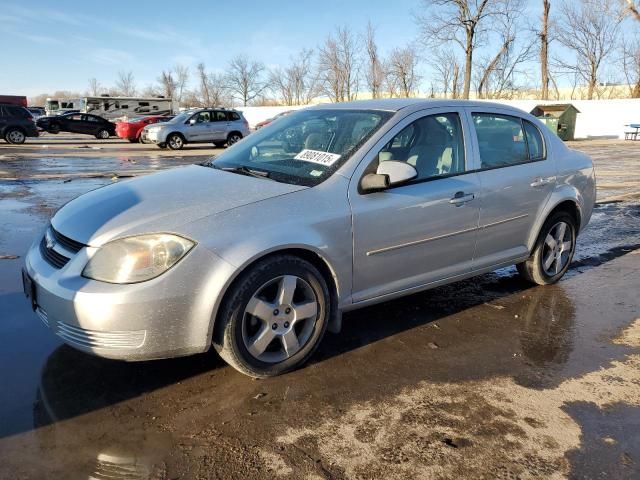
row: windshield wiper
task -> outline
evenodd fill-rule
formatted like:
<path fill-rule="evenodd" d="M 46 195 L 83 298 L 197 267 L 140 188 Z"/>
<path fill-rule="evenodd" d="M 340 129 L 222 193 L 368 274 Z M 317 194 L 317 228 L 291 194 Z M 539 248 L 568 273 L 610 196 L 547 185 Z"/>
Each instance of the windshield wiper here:
<path fill-rule="evenodd" d="M 236 173 L 257 178 L 273 180 L 270 176 L 270 173 L 265 171 L 253 169 L 243 165 L 242 166 L 228 167 L 222 167 L 216 166 L 213 162 L 209 165 L 213 167 L 213 168 L 229 172 Z"/>

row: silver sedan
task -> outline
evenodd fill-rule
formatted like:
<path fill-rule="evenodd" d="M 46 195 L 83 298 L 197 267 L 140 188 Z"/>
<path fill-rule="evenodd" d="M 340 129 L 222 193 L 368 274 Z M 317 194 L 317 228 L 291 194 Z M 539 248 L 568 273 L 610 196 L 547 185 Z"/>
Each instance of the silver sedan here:
<path fill-rule="evenodd" d="M 37 315 L 69 345 L 100 356 L 131 361 L 200 353 L 213 346 L 230 365 L 251 376 L 262 377 L 285 373 L 309 359 L 327 330 L 339 332 L 342 312 L 384 301 L 515 264 L 526 279 L 540 285 L 555 283 L 565 274 L 575 251 L 577 234 L 588 224 L 595 199 L 595 177 L 590 158 L 571 150 L 531 115 L 510 107 L 482 102 L 399 99 L 324 105 L 296 112 L 262 129 L 205 164 L 170 170 L 106 186 L 76 198 L 58 211 L 29 250 L 23 275 L 24 287 Z"/>

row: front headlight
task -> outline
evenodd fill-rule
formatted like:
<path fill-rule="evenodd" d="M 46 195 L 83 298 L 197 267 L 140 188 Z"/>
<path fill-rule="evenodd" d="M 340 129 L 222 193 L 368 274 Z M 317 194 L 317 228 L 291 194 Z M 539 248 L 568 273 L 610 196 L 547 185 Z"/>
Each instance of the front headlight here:
<path fill-rule="evenodd" d="M 124 238 L 110 242 L 99 248 L 87 264 L 82 273 L 84 277 L 105 282 L 122 284 L 142 282 L 156 277 L 168 270 L 189 252 L 195 243 L 188 239 L 172 234 L 160 233 L 162 234 L 150 234 Z"/>

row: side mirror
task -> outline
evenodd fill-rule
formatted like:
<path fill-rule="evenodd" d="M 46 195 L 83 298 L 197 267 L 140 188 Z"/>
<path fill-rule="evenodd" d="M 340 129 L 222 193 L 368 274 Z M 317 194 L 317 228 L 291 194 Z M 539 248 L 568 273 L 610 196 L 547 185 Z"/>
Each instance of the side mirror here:
<path fill-rule="evenodd" d="M 193 118 L 188 121 L 189 125 L 191 125 L 192 126 L 196 124 L 197 120 L 198 119 Z"/>
<path fill-rule="evenodd" d="M 367 174 L 361 179 L 360 188 L 363 193 L 371 193 L 384 190 L 390 186 L 389 177 L 388 175 L 381 175 L 374 173 Z"/>
<path fill-rule="evenodd" d="M 418 176 L 417 170 L 411 165 L 405 162 L 390 160 L 380 162 L 376 172 L 379 175 L 388 175 L 389 179 L 389 186 L 395 186 L 410 181 Z"/>

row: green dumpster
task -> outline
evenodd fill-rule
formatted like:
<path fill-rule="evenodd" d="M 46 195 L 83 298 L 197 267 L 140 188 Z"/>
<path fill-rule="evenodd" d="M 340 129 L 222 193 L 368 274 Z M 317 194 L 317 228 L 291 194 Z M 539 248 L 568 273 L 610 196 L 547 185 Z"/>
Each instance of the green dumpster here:
<path fill-rule="evenodd" d="M 560 137 L 563 141 L 572 140 L 574 139 L 576 121 L 579 110 L 571 104 L 552 104 L 548 105 L 537 105 L 530 113 L 535 116 L 553 132 Z"/>

